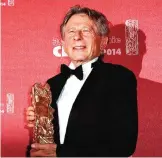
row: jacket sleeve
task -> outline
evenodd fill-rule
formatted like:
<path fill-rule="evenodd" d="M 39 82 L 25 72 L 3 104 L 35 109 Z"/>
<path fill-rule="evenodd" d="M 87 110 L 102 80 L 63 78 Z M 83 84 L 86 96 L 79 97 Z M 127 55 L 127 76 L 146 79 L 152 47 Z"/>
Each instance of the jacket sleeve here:
<path fill-rule="evenodd" d="M 113 91 L 113 96 L 115 96 L 113 100 L 111 105 L 113 110 L 110 112 L 112 113 L 111 118 L 111 129 L 109 129 L 109 125 L 107 125 L 107 127 L 105 131 L 109 134 L 109 136 L 106 141 L 106 138 L 104 144 L 106 145 L 102 145 L 101 149 L 103 150 L 104 156 L 108 156 L 125 157 L 131 156 L 134 152 L 135 151 L 138 133 L 138 120 L 137 99 L 137 82 L 134 74 L 130 71 L 125 75 L 119 78 L 119 80 L 116 85 Z M 106 115 L 105 118 L 106 120 Z"/>

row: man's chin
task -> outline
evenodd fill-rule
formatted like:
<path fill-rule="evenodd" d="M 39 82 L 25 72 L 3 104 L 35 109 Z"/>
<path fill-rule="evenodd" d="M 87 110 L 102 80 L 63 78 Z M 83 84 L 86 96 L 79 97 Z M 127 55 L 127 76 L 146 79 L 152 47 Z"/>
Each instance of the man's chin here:
<path fill-rule="evenodd" d="M 82 56 L 78 57 L 73 58 L 74 61 L 86 61 L 88 57 Z"/>

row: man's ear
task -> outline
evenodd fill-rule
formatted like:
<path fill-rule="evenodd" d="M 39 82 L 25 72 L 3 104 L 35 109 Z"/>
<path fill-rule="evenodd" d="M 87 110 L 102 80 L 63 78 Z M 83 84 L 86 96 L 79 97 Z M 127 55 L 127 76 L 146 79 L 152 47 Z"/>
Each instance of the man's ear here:
<path fill-rule="evenodd" d="M 65 43 L 64 40 L 61 39 L 61 43 L 62 47 L 65 47 Z"/>
<path fill-rule="evenodd" d="M 64 49 L 66 49 L 65 45 L 65 41 L 61 39 L 61 44 L 64 50 L 65 52 L 66 50 Z"/>
<path fill-rule="evenodd" d="M 101 37 L 102 39 L 101 38 L 100 50 L 102 51 L 107 47 L 108 43 L 108 37 L 106 36 Z"/>

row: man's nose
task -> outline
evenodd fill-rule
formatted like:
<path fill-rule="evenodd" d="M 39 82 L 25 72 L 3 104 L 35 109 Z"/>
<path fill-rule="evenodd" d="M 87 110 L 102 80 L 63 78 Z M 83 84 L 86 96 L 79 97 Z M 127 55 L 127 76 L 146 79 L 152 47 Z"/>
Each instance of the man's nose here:
<path fill-rule="evenodd" d="M 81 40 L 82 39 L 82 35 L 81 31 L 76 31 L 74 35 L 74 40 Z"/>

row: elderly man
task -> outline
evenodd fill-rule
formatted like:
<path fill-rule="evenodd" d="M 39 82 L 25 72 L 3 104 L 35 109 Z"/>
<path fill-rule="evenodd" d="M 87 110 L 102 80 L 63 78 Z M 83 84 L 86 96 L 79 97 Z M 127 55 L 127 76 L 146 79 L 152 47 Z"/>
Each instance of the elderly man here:
<path fill-rule="evenodd" d="M 56 144 L 40 144 L 36 143 L 31 145 L 31 156 L 60 156 L 64 157 L 69 156 L 81 157 L 95 156 L 100 157 L 119 156 L 126 157 L 132 155 L 135 150 L 138 132 L 137 104 L 136 83 L 136 79 L 133 73 L 129 70 L 119 65 L 115 65 L 108 63 L 104 63 L 101 59 L 102 50 L 108 41 L 108 35 L 109 31 L 108 26 L 108 22 L 105 16 L 101 13 L 92 9 L 87 8 L 83 8 L 79 6 L 73 6 L 66 15 L 60 27 L 60 30 L 62 38 L 62 45 L 71 60 L 70 66 L 61 65 L 61 73 L 48 80 L 47 82 L 50 86 L 52 94 L 52 102 L 51 106 L 56 110 L 54 114 L 54 127 L 55 131 L 54 138 Z M 28 124 L 29 128 L 33 126 L 34 116 L 34 109 L 30 106 L 27 111 L 27 120 L 31 122 Z"/>

